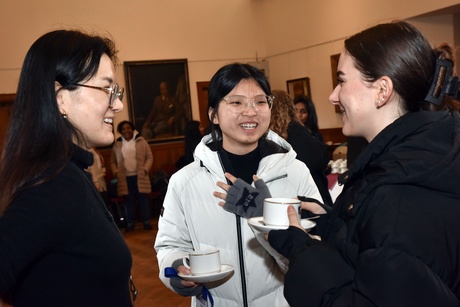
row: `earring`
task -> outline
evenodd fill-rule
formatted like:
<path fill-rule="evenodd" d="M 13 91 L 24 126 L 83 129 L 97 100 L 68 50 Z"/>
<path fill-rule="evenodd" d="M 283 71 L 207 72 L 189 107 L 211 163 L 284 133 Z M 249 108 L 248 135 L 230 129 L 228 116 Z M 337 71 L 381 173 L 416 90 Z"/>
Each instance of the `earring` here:
<path fill-rule="evenodd" d="M 67 119 L 67 114 L 64 112 L 65 113 L 61 114 L 64 119 Z"/>
<path fill-rule="evenodd" d="M 380 99 L 378 99 L 376 103 L 376 109 L 380 109 L 381 107 L 382 100 Z"/>

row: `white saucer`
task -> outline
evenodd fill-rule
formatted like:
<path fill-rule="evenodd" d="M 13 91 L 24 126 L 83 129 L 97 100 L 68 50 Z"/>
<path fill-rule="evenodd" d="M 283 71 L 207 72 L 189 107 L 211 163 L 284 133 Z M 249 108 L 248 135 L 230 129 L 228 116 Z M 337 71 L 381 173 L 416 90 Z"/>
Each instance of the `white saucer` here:
<path fill-rule="evenodd" d="M 222 263 L 220 272 L 211 273 L 206 275 L 187 275 L 179 273 L 178 272 L 179 277 L 180 277 L 185 280 L 190 281 L 197 283 L 205 283 L 215 281 L 223 278 L 229 275 L 234 269 L 232 265 L 229 265 L 223 264 Z"/>
<path fill-rule="evenodd" d="M 290 226 L 279 226 L 265 225 L 263 221 L 263 217 L 262 216 L 260 217 L 254 217 L 249 219 L 248 222 L 251 228 L 258 230 L 259 232 L 266 233 L 270 231 L 271 230 L 279 230 L 286 229 Z M 301 219 L 301 226 L 306 230 L 313 228 L 316 224 L 315 222 L 310 220 L 311 219 Z"/>

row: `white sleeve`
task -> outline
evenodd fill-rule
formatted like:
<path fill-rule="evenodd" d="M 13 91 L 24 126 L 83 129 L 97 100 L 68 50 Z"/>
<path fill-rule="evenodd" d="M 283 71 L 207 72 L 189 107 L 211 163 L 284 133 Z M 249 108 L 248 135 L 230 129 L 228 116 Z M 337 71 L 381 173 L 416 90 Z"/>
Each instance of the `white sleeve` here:
<path fill-rule="evenodd" d="M 169 183 L 167 192 L 163 204 L 164 209 L 163 214 L 159 219 L 158 226 L 158 231 L 154 247 L 157 253 L 158 264 L 159 268 L 159 276 L 163 283 L 169 288 L 174 291 L 170 284 L 169 278 L 164 276 L 164 271 L 166 267 L 170 267 L 174 261 L 188 255 L 189 251 L 193 250 L 190 234 L 186 225 L 184 213 L 179 194 L 176 188 L 174 177 L 172 177 Z"/>

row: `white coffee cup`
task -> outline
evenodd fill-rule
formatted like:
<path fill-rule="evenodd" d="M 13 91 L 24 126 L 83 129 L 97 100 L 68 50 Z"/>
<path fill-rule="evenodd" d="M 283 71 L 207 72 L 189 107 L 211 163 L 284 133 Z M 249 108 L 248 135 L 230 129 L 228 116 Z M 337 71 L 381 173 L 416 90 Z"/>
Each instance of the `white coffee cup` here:
<path fill-rule="evenodd" d="M 189 253 L 188 257 L 183 257 L 183 265 L 190 269 L 192 275 L 205 275 L 220 272 L 221 268 L 220 254 L 218 249 L 209 249 L 205 250 L 201 250 L 193 251 Z"/>
<path fill-rule="evenodd" d="M 298 218 L 300 222 L 300 200 L 296 199 L 288 198 L 266 198 L 264 201 L 263 216 L 263 220 L 266 225 L 273 226 L 289 226 L 289 220 L 287 212 L 288 205 L 293 205 L 298 214 Z"/>

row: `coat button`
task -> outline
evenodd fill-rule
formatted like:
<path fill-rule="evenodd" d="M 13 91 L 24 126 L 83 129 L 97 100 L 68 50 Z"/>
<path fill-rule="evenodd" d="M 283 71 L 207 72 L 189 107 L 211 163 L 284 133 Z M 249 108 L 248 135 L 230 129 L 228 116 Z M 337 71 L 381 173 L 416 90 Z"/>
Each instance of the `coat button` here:
<path fill-rule="evenodd" d="M 353 208 L 353 204 L 350 204 L 348 207 L 348 211 L 351 211 Z"/>

